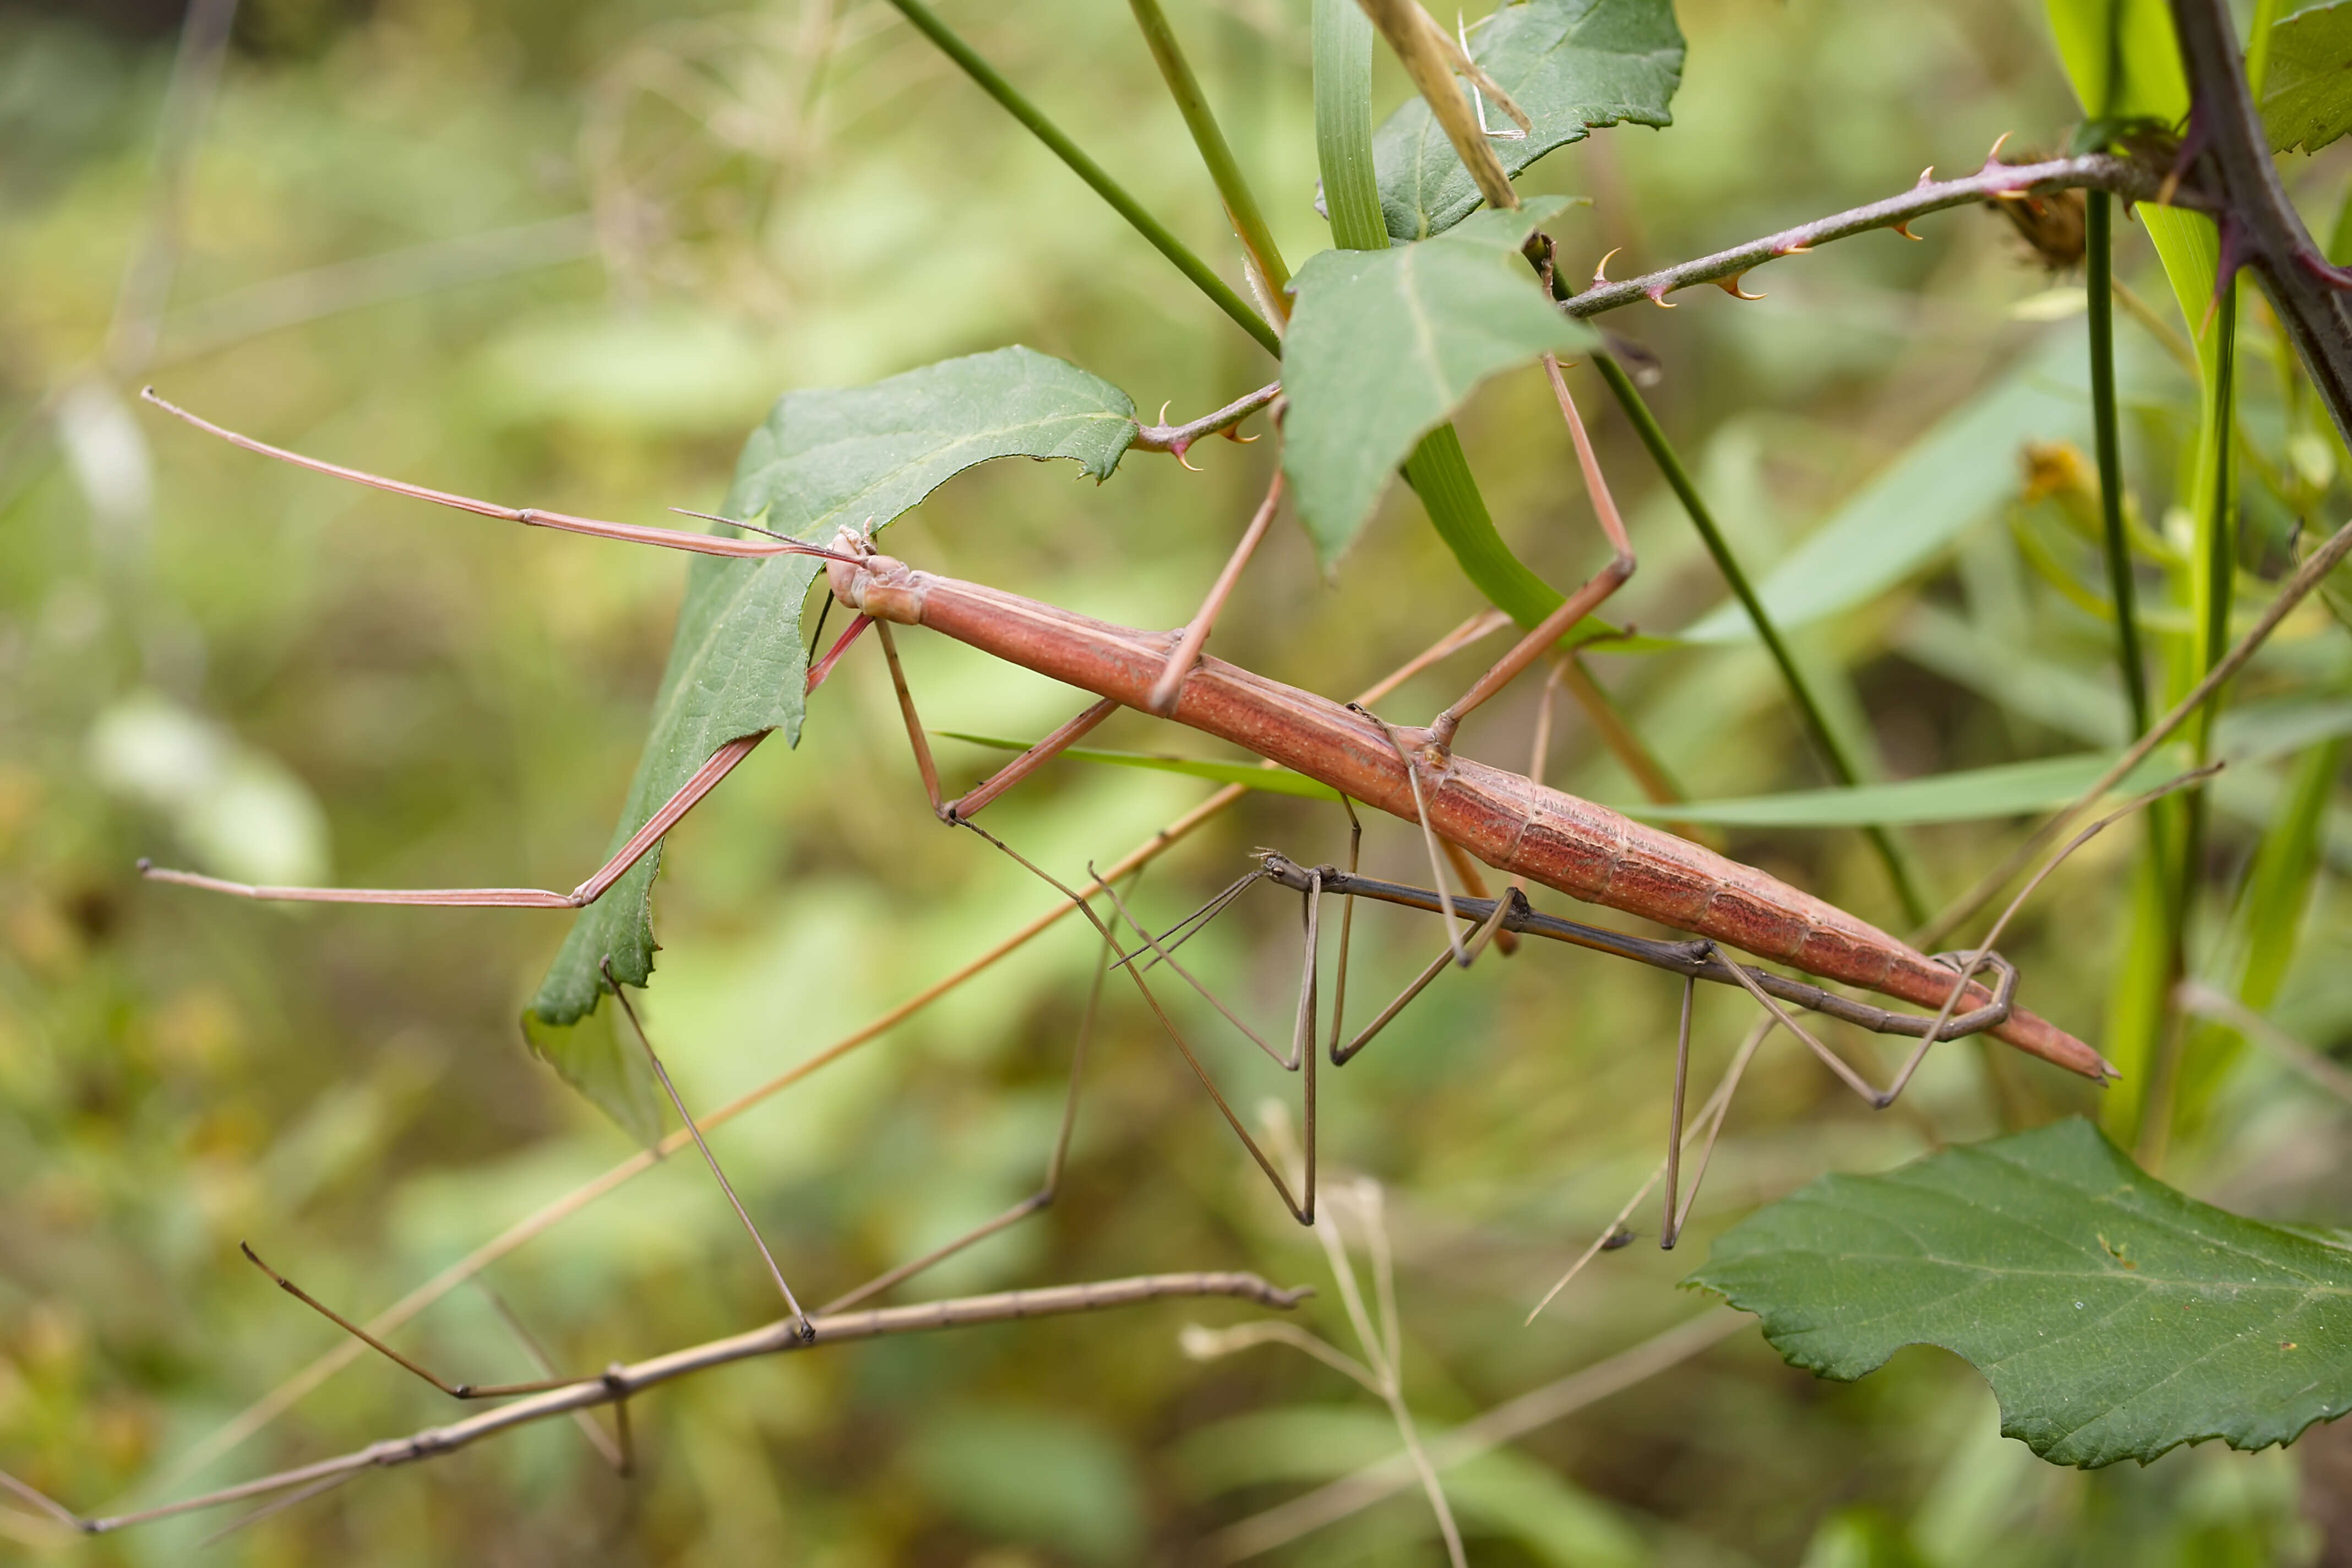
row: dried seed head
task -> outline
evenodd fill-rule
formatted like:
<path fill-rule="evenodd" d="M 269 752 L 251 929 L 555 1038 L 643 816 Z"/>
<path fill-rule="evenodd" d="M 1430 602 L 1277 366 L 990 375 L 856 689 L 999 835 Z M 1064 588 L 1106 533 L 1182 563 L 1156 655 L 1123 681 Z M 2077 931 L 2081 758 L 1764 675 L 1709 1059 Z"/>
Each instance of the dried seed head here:
<path fill-rule="evenodd" d="M 2037 261 L 2051 273 L 2067 272 L 2080 264 L 2086 250 L 2085 205 L 2082 193 L 2074 189 L 2036 193 L 2005 193 L 1985 204 L 2009 220 Z M 2026 162 L 2038 161 L 2027 155 Z"/>

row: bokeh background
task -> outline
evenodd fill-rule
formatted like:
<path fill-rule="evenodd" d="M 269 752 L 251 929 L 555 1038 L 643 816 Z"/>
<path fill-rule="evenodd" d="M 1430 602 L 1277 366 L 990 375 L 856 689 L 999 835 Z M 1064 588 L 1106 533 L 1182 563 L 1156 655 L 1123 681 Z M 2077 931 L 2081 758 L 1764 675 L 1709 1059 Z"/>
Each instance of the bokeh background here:
<path fill-rule="evenodd" d="M 591 868 L 626 784 L 665 651 L 684 566 L 677 558 L 532 531 L 335 484 L 215 444 L 135 402 L 152 383 L 222 422 L 305 450 L 455 491 L 656 522 L 721 494 L 744 433 L 781 390 L 842 384 L 1016 341 L 1127 388 L 1145 410 L 1210 408 L 1269 378 L 1272 363 L 884 5 L 793 0 L 247 0 L 213 75 L 160 0 L 0 6 L 0 1466 L 92 1512 L 159 1500 L 452 1418 L 433 1391 L 372 1357 L 278 1397 L 342 1340 L 237 1255 L 247 1241 L 330 1302 L 371 1314 L 633 1152 L 526 1052 L 516 1025 L 565 917 L 517 910 L 283 910 L 141 884 L 138 856 L 264 880 L 570 887 Z M 1216 1560 L 1223 1530 L 1397 1447 L 1378 1400 L 1280 1345 L 1188 1359 L 1180 1331 L 1255 1316 L 1221 1301 L 851 1346 L 729 1369 L 639 1400 L 625 1483 L 561 1422 L 454 1458 L 366 1477 L 194 1555 L 225 1514 L 83 1542 L 0 1508 L 0 1554 L 35 1562 L 1062 1563 Z M 1441 979 L 1358 1063 L 1325 1077 L 1326 1177 L 1375 1178 L 1385 1189 L 1406 1398 L 1438 1431 L 1709 1310 L 1676 1286 L 1712 1237 L 1755 1205 L 1828 1170 L 1880 1170 L 1948 1142 L 2095 1110 L 2095 1091 L 2025 1062 L 1939 1051 L 1896 1110 L 1874 1114 L 1784 1042 L 1771 1047 L 1731 1118 L 1689 1241 L 1654 1247 L 1654 1211 L 1528 1328 L 1522 1319 L 1655 1162 L 1676 990 L 1563 949 Z M 2262 1456 L 2179 1451 L 2147 1470 L 2062 1471 L 2000 1436 L 1982 1384 L 1941 1352 L 1907 1352 L 1853 1386 L 1786 1369 L 1750 1328 L 1449 1474 L 1478 1562 L 1956 1564 L 2308 1562 L 2324 1550 L 2352 1451 L 2328 1430 Z M 1054 906 L 1049 891 L 925 808 L 879 658 L 862 649 L 821 694 L 798 752 L 764 749 L 675 836 L 657 895 L 664 952 L 645 1011 L 689 1103 L 706 1109 L 774 1079 Z M 1675 126 L 1614 131 L 1557 154 L 1529 177 L 1593 199 L 1562 221 L 1562 253 L 1580 269 L 1614 247 L 1618 276 L 1972 166 L 2003 132 L 2055 147 L 2076 115 L 2030 0 L 1684 0 L 1691 45 Z M 1757 274 L 1768 300 L 1685 296 L 1612 322 L 1654 353 L 1654 397 L 1751 566 L 1768 568 L 1867 479 L 2048 342 L 2080 333 L 2080 279 L 2047 270 L 1995 216 L 1962 210 Z M 1096 952 L 1075 921 L 742 1116 L 713 1137 L 796 1286 L 822 1300 L 1034 1190 L 1058 1114 Z M 1969 456 L 2000 499 L 1901 589 L 1810 627 L 1798 639 L 1892 778 L 2111 745 L 2123 737 L 2105 635 L 2020 553 L 2032 514 L 2013 448 Z M 908 1287 L 911 1299 L 1166 1269 L 1248 1268 L 1321 1292 L 1299 1319 L 1352 1350 L 1323 1252 L 1286 1218 L 1131 993 L 1107 992 L 1060 1202 Z M 731 1215 L 689 1159 L 667 1162 L 512 1248 L 394 1336 L 453 1379 L 528 1377 L 503 1306 L 565 1367 L 599 1367 L 766 1321 L 775 1303 Z M 923 564 L 1133 625 L 1181 621 L 1235 537 L 1272 462 L 1272 445 L 1204 444 L 1195 474 L 1144 453 L 1098 489 L 1063 467 L 1002 464 L 964 476 L 894 528 L 892 548 Z M 1364 687 L 1481 607 L 1406 495 L 1329 580 L 1286 521 L 1242 585 L 1215 647 L 1321 692 Z M 1213 195 L 1123 5 L 950 4 L 945 12 L 1181 233 L 1239 280 Z M 1767 663 L 1738 642 L 1592 661 L 1637 728 L 1696 797 L 1822 783 Z M 1327 243 L 1315 191 L 1307 6 L 1303 0 L 1184 0 L 1170 8 L 1294 265 Z M 2273 1217 L 2341 1223 L 2346 1111 L 2260 1051 L 2243 1051 L 2167 1154 L 2166 1175 L 2199 1195 Z M 1541 380 L 1486 389 L 1462 419 L 1465 440 L 1507 538 L 1565 584 L 1602 557 Z M 1064 763 L 992 813 L 992 827 L 1069 879 L 1109 862 L 1208 793 L 1196 780 Z M 2095 1039 L 2136 841 L 2127 831 L 2087 849 L 2008 942 L 2037 1008 Z M 1720 584 L 1589 370 L 1571 374 L 1633 520 L 1643 570 L 1619 604 L 1645 630 L 1686 626 L 1724 598 Z M 1326 807 L 1255 796 L 1183 841 L 1142 879 L 1139 914 L 1168 922 L 1277 845 L 1307 862 L 1344 854 L 1344 824 Z M 1050 684 L 919 634 L 902 640 L 930 723 L 1026 739 L 1080 704 Z M 1236 1007 L 1281 1030 L 1296 979 L 1297 914 L 1261 890 L 1187 951 Z M 2321 1047 L 2352 1039 L 2335 824 L 2273 1016 Z M 2156 334 L 2126 322 L 2138 502 L 2152 521 L 2169 502 L 2194 396 Z M 1901 924 L 1881 869 L 1851 831 L 1733 833 L 1733 851 L 1889 925 Z M 1273 1550 L 1274 1561 L 1423 1562 L 1438 1552 L 1411 1492 Z M 1431 925 L 1396 910 L 1358 920 L 1357 1016 L 1434 951 Z M 1239 1103 L 1296 1090 L 1181 987 L 1166 993 Z M 2345 634 L 2316 609 L 2291 623 L 2265 667 L 2301 690 L 2340 690 Z M 1956 892 L 2015 839 L 2009 823 L 1910 835 L 1939 891 Z M 1550 780 L 1597 799 L 1640 796 L 1573 710 L 1563 710 Z M 2262 805 L 2217 816 L 2209 933 L 2224 930 Z M 1490 760 L 1525 758 L 1535 684 L 1480 715 L 1464 743 Z M 2268 318 L 2250 310 L 2245 376 L 2254 408 L 2281 397 Z M 1478 655 L 1417 679 L 1387 708 L 1433 711 L 1469 681 Z M 1099 744 L 1213 755 L 1213 748 L 1122 714 Z M 2173 308 L 2143 238 L 2126 225 L 2121 267 L 2159 319 Z M 1699 1014 L 1701 1070 L 1712 1074 L 1745 1026 L 1710 996 Z M 1425 879 L 1417 840 L 1371 825 L 1370 866 Z M 2292 517 L 2266 501 L 2250 571 L 2275 576 Z M 2343 164 L 2296 171 L 2315 212 L 2332 213 Z M 951 788 L 996 755 L 947 741 Z"/>

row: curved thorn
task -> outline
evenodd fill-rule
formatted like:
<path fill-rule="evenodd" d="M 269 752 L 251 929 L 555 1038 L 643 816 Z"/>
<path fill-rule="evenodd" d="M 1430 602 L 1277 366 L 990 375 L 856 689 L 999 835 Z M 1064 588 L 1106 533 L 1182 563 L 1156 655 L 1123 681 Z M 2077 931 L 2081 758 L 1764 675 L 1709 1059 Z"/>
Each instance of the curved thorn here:
<path fill-rule="evenodd" d="M 1911 232 L 1907 226 L 1908 219 L 1891 225 L 1893 232 L 1909 240 L 1919 242 L 1921 237 Z"/>
<path fill-rule="evenodd" d="M 1987 170 L 1996 165 L 2000 149 L 2013 132 L 2004 132 L 1997 139 L 1989 151 L 1984 166 Z"/>
<path fill-rule="evenodd" d="M 1610 259 L 1622 251 L 1622 246 L 1612 248 L 1601 258 L 1596 267 L 1592 280 L 1594 287 L 1604 285 L 1609 281 L 1605 276 L 1605 268 Z"/>
<path fill-rule="evenodd" d="M 1929 164 L 1922 173 L 1915 185 L 1915 189 L 1927 187 L 1933 183 L 1933 174 L 1934 164 Z"/>
<path fill-rule="evenodd" d="M 1742 285 L 1745 274 L 1744 270 L 1715 280 L 1716 285 L 1736 299 L 1743 300 L 1759 300 L 1767 297 L 1759 293 L 1750 293 L 1744 291 Z"/>

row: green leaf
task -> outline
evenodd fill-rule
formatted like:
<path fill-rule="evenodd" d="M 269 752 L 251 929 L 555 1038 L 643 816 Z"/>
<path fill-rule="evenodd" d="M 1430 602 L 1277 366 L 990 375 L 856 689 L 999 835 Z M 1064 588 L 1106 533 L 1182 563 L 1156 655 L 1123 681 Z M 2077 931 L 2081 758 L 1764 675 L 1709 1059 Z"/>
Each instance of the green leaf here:
<path fill-rule="evenodd" d="M 2099 119 L 2153 119 L 2170 124 L 2180 121 L 2189 108 L 2189 92 L 2166 0 L 2048 0 L 2048 10 L 2063 65 L 2087 114 Z"/>
<path fill-rule="evenodd" d="M 2027 440 L 2089 442 L 2092 424 L 2087 355 L 2079 333 L 2060 332 L 2000 380 L 1934 426 L 1822 523 L 1758 585 L 1759 597 L 1783 631 L 1856 605 L 1905 580 L 1936 558 L 1965 531 L 2016 495 L 2023 479 L 2015 456 Z M 1685 640 L 1725 644 L 1754 638 L 1754 626 L 1737 601 L 1713 610 L 1682 634 Z"/>
<path fill-rule="evenodd" d="M 1690 1281 L 1761 1316 L 1766 1338 L 1791 1363 L 1842 1381 L 1863 1377 L 1907 1343 L 1937 1344 L 1966 1358 L 1984 1374 L 2001 1405 L 2002 1430 L 2053 1462 L 2093 1468 L 2129 1458 L 2146 1462 L 2180 1444 L 2218 1437 L 2243 1450 L 2289 1442 L 2310 1425 L 2352 1409 L 2352 1248 L 2328 1238 L 2241 1217 L 2189 1198 L 2144 1173 L 2084 1121 L 2074 1119 L 2015 1136 L 1945 1151 L 1883 1176 L 1828 1175 L 1733 1227 Z"/>
<path fill-rule="evenodd" d="M 1285 467 L 1301 516 L 1327 569 L 1357 537 L 1391 475 L 1424 435 L 1444 422 L 1483 379 L 1549 353 L 1590 350 L 1598 334 L 1554 309 L 1518 252 L 1527 235 L 1566 205 L 1565 198 L 1541 198 L 1515 212 L 1482 214 L 1439 238 L 1385 251 L 1329 250 L 1310 258 L 1297 279 L 1297 303 L 1284 346 Z"/>
<path fill-rule="evenodd" d="M 2069 805 L 2095 782 L 2120 753 L 2091 752 L 1950 773 L 1911 780 L 1714 801 L 1619 805 L 1613 808 L 1633 818 L 1747 826 L 1826 827 L 1975 821 L 2021 815 Z M 2115 788 L 2125 795 L 2149 788 L 2183 770 L 2185 756 L 2158 753 L 2148 758 Z"/>
<path fill-rule="evenodd" d="M 961 469 L 997 457 L 1070 458 L 1099 482 L 1112 472 L 1136 432 L 1132 402 L 1112 384 L 1054 358 L 1017 346 L 932 364 L 865 387 L 788 392 L 746 442 L 723 512 L 798 538 L 828 542 L 840 527 L 880 529 Z M 607 854 L 616 851 L 723 743 L 778 729 L 796 745 L 803 716 L 807 660 L 799 619 L 818 564 L 809 557 L 781 556 L 753 561 L 696 556 L 645 749 Z M 642 987 L 652 972 L 651 888 L 662 853 L 658 846 L 593 905 L 582 910 L 524 1018 L 532 1050 L 634 1132 L 658 1116 L 648 1079 L 613 1060 L 608 1031 L 578 1032 L 606 988 L 599 965 L 608 955 L 619 981 Z"/>
<path fill-rule="evenodd" d="M 1268 768 L 1257 763 L 1182 758 L 1175 755 L 1138 753 L 1073 746 L 1057 752 L 1057 758 L 1177 773 L 1225 784 L 1238 784 L 1254 790 L 1329 801 L 1338 799 L 1338 791 L 1287 768 Z M 1024 752 L 1034 743 L 956 731 L 932 731 L 942 738 L 998 750 Z"/>
<path fill-rule="evenodd" d="M 2273 152 L 2300 147 L 2307 153 L 2317 151 L 2352 130 L 2352 0 L 2339 0 L 2290 16 L 2272 27 L 2268 67 L 2263 82 L 2261 113 Z"/>
<path fill-rule="evenodd" d="M 1513 178 L 1553 150 L 1583 139 L 1591 130 L 1626 121 L 1663 128 L 1672 122 L 1668 108 L 1680 81 L 1685 48 L 1669 0 L 1528 0 L 1496 10 L 1471 36 L 1471 55 L 1528 115 L 1534 129 L 1521 139 L 1495 138 L 1494 150 Z M 1390 117 L 1375 133 L 1374 160 L 1383 218 L 1389 234 L 1400 243 L 1424 239 L 1454 226 L 1479 206 L 1480 194 L 1425 101 L 1416 94 Z M 1486 121 L 1498 132 L 1517 128 L 1496 105 L 1486 104 Z"/>

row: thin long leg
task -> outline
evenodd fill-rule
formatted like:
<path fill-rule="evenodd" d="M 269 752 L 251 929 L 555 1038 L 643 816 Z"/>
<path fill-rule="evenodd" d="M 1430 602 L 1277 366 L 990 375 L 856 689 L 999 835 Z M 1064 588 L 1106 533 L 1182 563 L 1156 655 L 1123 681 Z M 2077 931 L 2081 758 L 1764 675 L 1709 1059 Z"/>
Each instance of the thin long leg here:
<path fill-rule="evenodd" d="M 758 1228 L 725 1175 L 692 1115 L 688 1112 L 627 995 L 626 990 L 614 975 L 609 957 L 602 964 L 607 983 L 628 1020 L 666 1092 L 702 1154 L 710 1172 L 760 1254 L 792 1317 L 796 1335 L 804 1340 L 814 1338 L 813 1329 Z"/>
<path fill-rule="evenodd" d="M 1440 842 L 1429 821 L 1420 767 L 1412 748 L 1397 728 L 1359 705 L 1349 705 L 1379 727 L 1403 763 L 1415 808 L 1415 820 L 1421 828 L 1445 925 L 1451 956 L 1458 965 L 1467 968 L 1472 959 L 1462 942 Z"/>
<path fill-rule="evenodd" d="M 1701 1118 L 1707 1125 L 1706 1134 L 1681 1207 L 1673 1215 L 1673 1232 L 1661 1237 L 1662 1247 L 1672 1247 L 1687 1223 L 1738 1086 L 1750 1061 L 1778 1021 L 1769 1016 L 1759 1020 L 1749 1033 Z"/>
<path fill-rule="evenodd" d="M 1277 468 L 1265 497 L 1240 541 L 1184 632 L 1149 698 L 1149 710 L 1164 718 L 1173 710 L 1184 678 L 1193 667 L 1221 610 L 1244 569 L 1263 539 L 1276 510 L 1284 484 L 1282 472 Z"/>
<path fill-rule="evenodd" d="M 1775 1026 L 1768 1016 L 1757 1023 L 1717 1089 L 1698 1111 L 1696 1122 L 1708 1126 L 1708 1136 L 1681 1214 L 1685 1218 L 1704 1173 L 1726 1109 L 1757 1048 Z M 1616 1248 L 1632 1238 L 1622 1227 L 1665 1172 L 1663 1161 L 1529 1312 L 1525 1321 L 1530 1323 L 1601 1252 Z M 1669 1235 L 1678 1235 L 1680 1225 L 1673 1212 L 1668 1212 Z M 1684 1134 L 1677 1142 L 1687 1142 L 1689 1134 Z M 1662 1236 L 1662 1246 L 1673 1245 Z"/>
<path fill-rule="evenodd" d="M 1272 1059 L 1286 1071 L 1297 1070 L 1300 1065 L 1295 1057 L 1286 1058 L 1228 1007 L 1212 990 L 1173 959 L 1169 950 L 1135 918 L 1114 888 L 1106 886 L 1105 892 L 1126 921 L 1152 951 L 1158 963 L 1164 963 Z"/>
<path fill-rule="evenodd" d="M 1342 1050 L 1334 1048 L 1334 1065 L 1343 1065 L 1355 1056 L 1454 961 L 1456 947 L 1450 943 L 1374 1020 Z M 1460 963 L 1465 967 L 1499 932 L 1500 924 L 1514 905 L 1508 898 L 1496 901 L 1487 919 L 1475 929 L 1469 942 L 1461 948 L 1468 956 Z"/>
<path fill-rule="evenodd" d="M 622 1363 L 616 1362 L 609 1364 L 602 1379 L 606 1387 L 614 1391 L 614 1405 L 617 1447 L 621 1456 L 619 1474 L 625 1478 L 635 1475 L 634 1436 Z M 803 1343 L 814 1335 L 802 1335 Z"/>
<path fill-rule="evenodd" d="M 1878 1089 L 1796 1020 L 1782 1006 L 1780 1001 L 1762 989 L 1743 965 L 1732 963 L 1728 966 L 1735 979 L 1780 1024 L 1788 1028 L 1813 1051 L 1841 1081 L 1875 1109 L 1883 1109 L 1891 1102 L 1891 1095 Z"/>
<path fill-rule="evenodd" d="M 1335 988 L 1328 1051 L 1334 1067 L 1344 1064 L 1339 1043 L 1342 1030 L 1352 931 L 1353 895 L 1343 896 L 1339 957 L 1335 975 Z M 1352 803 L 1343 795 L 1340 801 L 1349 821 L 1349 872 L 1352 877 L 1359 868 L 1362 826 L 1353 810 Z"/>
<path fill-rule="evenodd" d="M 1303 1103 L 1304 1146 L 1303 1224 L 1314 1224 L 1318 1166 L 1318 1056 L 1315 1047 L 1321 884 L 1319 872 L 1310 874 L 1303 911 L 1304 934 L 1302 972 L 1291 1051 L 1292 1058 L 1302 1063 L 1304 1075 Z"/>
<path fill-rule="evenodd" d="M 87 1527 L 85 1520 L 36 1488 L 4 1471 L 0 1471 L 0 1489 L 37 1509 L 54 1521 L 71 1529 L 81 1531 Z"/>
<path fill-rule="evenodd" d="M 1122 967 L 1150 1011 L 1175 1045 L 1224 1120 L 1273 1186 L 1289 1212 L 1303 1224 L 1311 1224 L 1309 1214 L 1284 1179 L 1276 1164 L 1249 1131 L 1135 966 L 1123 963 Z M 1127 956 L 1111 926 L 1078 894 L 977 824 L 962 824 L 1063 895 L 1097 928 L 1115 953 Z M 1117 903 L 1117 893 L 1105 883 L 1105 889 Z M 1099 883 L 1103 879 L 1089 868 L 1089 875 Z"/>
<path fill-rule="evenodd" d="M 263 1261 L 248 1243 L 239 1242 L 239 1248 L 246 1258 L 284 1290 L 392 1362 L 451 1397 L 462 1400 L 501 1397 L 536 1393 L 594 1381 L 594 1377 L 555 1377 L 528 1383 L 484 1385 L 449 1383 L 331 1309 Z"/>
<path fill-rule="evenodd" d="M 143 858 L 138 864 L 142 875 L 149 879 L 259 900 L 447 907 L 495 907 L 576 909 L 594 901 L 640 859 L 771 732 L 764 731 L 721 744 L 690 779 L 592 877 L 567 894 L 531 889 L 377 889 L 251 885 L 154 866 Z"/>
<path fill-rule="evenodd" d="M 1103 986 L 1110 966 L 1096 965 L 1090 981 L 1088 997 L 1075 1045 L 1063 1113 L 1043 1183 L 1036 1192 L 962 1236 L 912 1260 L 899 1265 L 819 1308 L 819 1316 L 830 1316 L 887 1290 L 977 1243 L 1051 1205 L 1056 1200 L 1076 1120 L 1088 1047 L 1096 1026 Z"/>
<path fill-rule="evenodd" d="M 940 811 L 943 819 L 952 822 L 969 819 L 1047 761 L 1077 742 L 1117 710 L 1120 704 L 1105 698 L 1053 731 L 958 800 L 947 804 Z"/>
<path fill-rule="evenodd" d="M 244 1514 L 205 1536 L 196 1544 L 199 1551 L 207 1549 L 255 1524 L 333 1489 L 356 1478 L 362 1472 L 351 1470 L 329 1476 L 287 1493 Z"/>
<path fill-rule="evenodd" d="M 140 395 L 146 401 L 196 427 L 241 448 L 332 478 L 491 518 L 614 540 L 705 554 L 752 558 L 797 553 L 830 561 L 854 560 L 843 552 L 775 534 L 730 519 L 712 519 L 768 535 L 760 541 L 737 540 L 700 532 L 617 523 L 529 508 L 519 509 L 419 486 L 292 452 L 217 426 L 165 400 L 148 386 Z"/>
<path fill-rule="evenodd" d="M 1633 574 L 1637 563 L 1626 530 L 1599 466 L 1555 356 L 1547 353 L 1542 361 L 1575 446 L 1583 478 L 1598 520 L 1613 550 L 1613 558 L 1491 667 L 1464 696 L 1442 712 L 1428 728 L 1431 739 L 1441 746 L 1450 745 L 1462 720 L 1500 690 L 1620 587 Z"/>
<path fill-rule="evenodd" d="M 938 772 L 925 731 L 920 723 L 888 625 L 877 625 L 877 634 L 927 796 L 934 815 L 944 816 L 947 809 L 942 799 Z"/>
<path fill-rule="evenodd" d="M 1676 1202 L 1696 978 L 1685 977 L 1682 992 L 1676 1055 L 1665 1162 L 1665 1189 L 1661 1235 L 1661 1247 L 1671 1248 L 1675 1239 Z"/>
<path fill-rule="evenodd" d="M 1484 900 L 1491 896 L 1477 862 L 1467 851 L 1450 840 L 1440 840 L 1441 847 L 1468 897 Z M 1507 957 L 1515 954 L 1519 945 L 1517 934 L 1507 930 L 1497 930 L 1493 940 L 1497 952 Z"/>
<path fill-rule="evenodd" d="M 557 1375 L 552 1360 L 504 1299 L 478 1276 L 473 1282 L 484 1298 L 488 1300 L 544 1378 Z M 573 1411 L 574 1422 L 598 1454 L 615 1472 L 625 1473 L 624 1456 L 586 1410 Z"/>
<path fill-rule="evenodd" d="M 938 773 L 923 727 L 891 637 L 886 626 L 880 632 L 896 696 L 934 816 L 951 825 L 973 816 L 1043 764 L 1086 735 L 1121 706 L 1111 699 L 1101 700 L 1025 751 L 983 782 L 954 801 L 943 801 Z M 838 647 L 826 662 L 838 656 Z"/>

